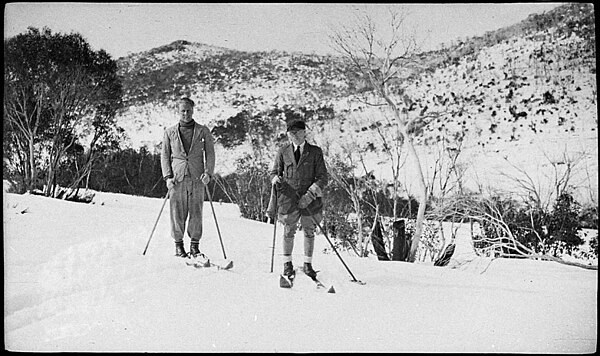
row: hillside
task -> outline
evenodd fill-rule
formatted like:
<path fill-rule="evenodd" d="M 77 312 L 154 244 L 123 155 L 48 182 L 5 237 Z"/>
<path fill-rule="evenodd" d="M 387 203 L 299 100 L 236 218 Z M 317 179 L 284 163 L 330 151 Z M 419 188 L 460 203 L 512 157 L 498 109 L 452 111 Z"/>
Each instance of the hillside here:
<path fill-rule="evenodd" d="M 441 113 L 435 121 L 414 129 L 419 133 L 415 141 L 428 177 L 433 177 L 436 159 L 447 149 L 459 149 L 468 187 L 501 186 L 511 192 L 515 183 L 503 181 L 507 176 L 529 172 L 540 185 L 552 188 L 552 179 L 558 172 L 576 162 L 574 184 L 582 187 L 579 199 L 597 201 L 598 152 L 597 147 L 597 96 L 594 10 L 591 4 L 566 4 L 544 14 L 532 15 L 521 23 L 461 42 L 447 49 L 419 54 L 420 61 L 428 64 L 423 72 L 415 74 L 406 85 L 406 90 L 417 104 L 415 110 Z M 148 146 L 155 149 L 160 143 L 163 129 L 176 121 L 173 102 L 179 95 L 188 94 L 196 101 L 196 120 L 212 128 L 243 112 L 264 117 L 273 130 L 283 132 L 284 110 L 291 108 L 311 111 L 326 108 L 334 113 L 324 118 L 308 117 L 311 139 L 326 147 L 328 158 L 345 151 L 350 146 L 365 157 L 365 166 L 379 178 L 390 180 L 390 164 L 380 132 L 391 132 L 393 126 L 379 109 L 362 104 L 357 95 L 361 90 L 345 63 L 339 57 L 269 52 L 241 52 L 182 40 L 165 46 L 119 59 L 120 73 L 124 79 L 126 108 L 119 118 L 120 126 L 124 127 L 131 147 Z M 255 154 L 246 141 L 232 148 L 219 147 L 217 171 L 224 175 L 233 171 L 235 159 L 245 154 Z M 408 161 L 401 178 L 409 192 L 414 184 L 413 170 Z M 266 137 L 267 147 L 277 145 L 272 137 Z M 356 174 L 365 174 L 361 167 Z"/>

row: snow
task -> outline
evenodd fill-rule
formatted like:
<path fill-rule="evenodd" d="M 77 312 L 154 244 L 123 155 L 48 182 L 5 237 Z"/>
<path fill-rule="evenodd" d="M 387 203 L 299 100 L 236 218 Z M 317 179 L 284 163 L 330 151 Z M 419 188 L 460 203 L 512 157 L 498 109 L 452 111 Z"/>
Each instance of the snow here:
<path fill-rule="evenodd" d="M 426 263 L 380 262 L 373 258 L 360 259 L 345 252 L 340 253 L 355 277 L 367 284 L 352 283 L 350 276 L 334 253 L 322 253 L 328 242 L 322 235 L 317 235 L 314 265 L 324 283 L 336 287 L 335 295 L 317 291 L 313 282 L 299 272 L 292 290 L 278 288 L 278 280 L 282 265 L 280 250 L 282 226 L 278 225 L 274 272 L 270 273 L 273 226 L 241 218 L 236 205 L 215 203 L 214 207 L 228 260 L 235 261 L 233 270 L 195 269 L 174 256 L 174 245 L 169 236 L 168 208 L 162 212 L 146 255 L 141 255 L 163 203 L 162 199 L 103 193 L 97 193 L 92 204 L 77 203 L 31 195 L 18 195 L 5 192 L 3 196 L 4 245 L 4 308 L 5 348 L 12 351 L 248 352 L 348 352 L 352 351 L 413 352 L 592 353 L 597 349 L 597 316 L 598 272 L 558 263 L 527 260 L 482 258 L 474 255 L 466 230 L 458 232 L 456 252 L 448 267 L 436 267 Z M 224 260 L 210 205 L 206 202 L 201 250 L 217 263 Z M 302 235 L 298 232 L 293 262 L 299 267 L 302 260 Z"/>

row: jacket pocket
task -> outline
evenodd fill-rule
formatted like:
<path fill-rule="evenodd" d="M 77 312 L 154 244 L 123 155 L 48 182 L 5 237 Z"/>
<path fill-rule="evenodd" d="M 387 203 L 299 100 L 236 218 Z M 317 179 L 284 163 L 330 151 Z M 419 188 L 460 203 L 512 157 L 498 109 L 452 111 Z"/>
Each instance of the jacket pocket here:
<path fill-rule="evenodd" d="M 294 165 L 293 163 L 285 163 L 285 167 L 284 171 L 285 177 L 289 179 L 293 179 L 295 174 L 295 170 Z"/>
<path fill-rule="evenodd" d="M 297 209 L 298 200 L 298 196 L 295 190 L 287 182 L 282 182 L 278 188 L 278 196 L 277 200 L 278 210 L 279 214 L 288 214 L 292 212 Z"/>

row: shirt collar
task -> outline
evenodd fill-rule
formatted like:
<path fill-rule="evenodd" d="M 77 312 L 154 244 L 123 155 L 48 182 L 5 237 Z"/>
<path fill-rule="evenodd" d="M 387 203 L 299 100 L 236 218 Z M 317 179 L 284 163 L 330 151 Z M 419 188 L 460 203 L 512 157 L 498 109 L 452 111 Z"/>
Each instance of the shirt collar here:
<path fill-rule="evenodd" d="M 301 154 L 304 150 L 304 148 L 306 141 L 304 141 L 299 145 L 300 149 Z M 298 146 L 296 146 L 293 142 L 292 144 L 294 152 L 296 150 Z"/>

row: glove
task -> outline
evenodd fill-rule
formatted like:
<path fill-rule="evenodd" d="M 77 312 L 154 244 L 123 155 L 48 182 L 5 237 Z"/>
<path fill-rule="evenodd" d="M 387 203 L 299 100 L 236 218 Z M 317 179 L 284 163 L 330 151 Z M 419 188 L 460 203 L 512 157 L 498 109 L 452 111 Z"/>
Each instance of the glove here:
<path fill-rule="evenodd" d="M 170 178 L 166 179 L 166 185 L 168 190 L 171 190 L 175 185 L 174 179 L 173 178 Z"/>
<path fill-rule="evenodd" d="M 313 200 L 317 198 L 317 194 L 312 191 L 313 190 L 309 190 L 299 199 L 298 206 L 301 209 L 305 209 Z"/>
<path fill-rule="evenodd" d="M 205 173 L 203 173 L 201 177 L 201 180 L 204 185 L 206 185 L 210 182 L 210 178 L 211 179 L 209 174 Z"/>
<path fill-rule="evenodd" d="M 279 176 L 274 176 L 272 179 L 272 185 L 274 185 L 278 183 L 281 183 L 281 177 Z"/>

